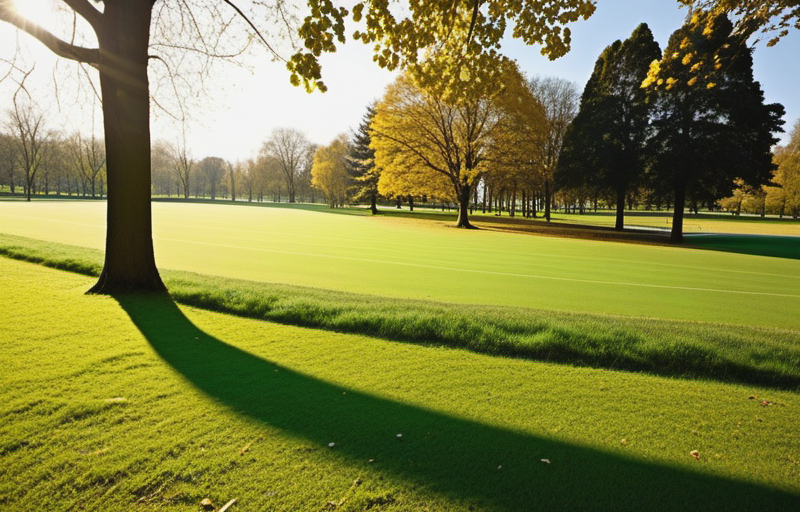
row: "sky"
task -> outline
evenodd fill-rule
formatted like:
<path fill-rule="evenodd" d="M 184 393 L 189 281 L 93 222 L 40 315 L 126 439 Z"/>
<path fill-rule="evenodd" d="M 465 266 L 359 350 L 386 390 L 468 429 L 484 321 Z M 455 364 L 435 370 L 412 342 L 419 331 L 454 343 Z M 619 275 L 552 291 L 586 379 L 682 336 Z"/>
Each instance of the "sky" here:
<path fill-rule="evenodd" d="M 192 111 L 186 130 L 187 145 L 192 157 L 218 156 L 233 162 L 254 157 L 273 129 L 283 127 L 299 128 L 316 144 L 327 144 L 341 133 L 348 133 L 359 125 L 368 105 L 379 98 L 395 75 L 373 64 L 370 48 L 352 40 L 336 52 L 322 57 L 323 77 L 329 92 L 308 94 L 301 88 L 290 86 L 288 73 L 281 62 L 272 62 L 266 52 L 247 57 L 244 67 L 222 66 L 216 76 L 206 84 L 203 106 Z M 675 0 L 599 0 L 595 14 L 588 20 L 572 24 L 573 43 L 570 53 L 554 62 L 540 56 L 540 48 L 527 46 L 517 40 L 507 39 L 503 46 L 504 52 L 516 60 L 528 76 L 556 76 L 572 81 L 582 90 L 601 51 L 615 40 L 627 38 L 639 23 L 647 22 L 663 50 L 671 33 L 681 26 L 686 13 Z M 54 74 L 53 66 L 57 61 L 42 45 L 4 23 L 0 23 L 0 78 L 4 75 L 18 40 L 23 53 L 37 66 L 26 84 L 32 96 L 48 113 L 50 128 L 88 132 L 93 124 L 99 136 L 102 124 L 95 104 L 94 116 L 88 86 L 66 82 L 79 81 L 77 67 L 69 62 L 58 62 L 59 74 Z M 779 102 L 786 108 L 785 127 L 788 132 L 800 115 L 800 33 L 795 31 L 775 46 L 768 49 L 764 43 L 756 43 L 754 73 L 764 90 L 767 103 Z M 155 108 L 153 112 L 152 138 L 179 142 L 181 130 L 172 117 Z M 47 20 L 49 0 L 16 0 L 25 4 L 42 19 Z M 0 85 L 0 106 L 9 106 L 17 85 L 6 79 Z"/>

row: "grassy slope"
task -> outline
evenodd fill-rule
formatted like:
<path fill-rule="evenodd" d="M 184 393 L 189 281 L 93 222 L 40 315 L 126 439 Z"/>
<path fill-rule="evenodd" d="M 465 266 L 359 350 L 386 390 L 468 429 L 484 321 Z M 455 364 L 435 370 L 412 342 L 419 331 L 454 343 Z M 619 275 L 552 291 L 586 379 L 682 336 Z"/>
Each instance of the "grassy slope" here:
<path fill-rule="evenodd" d="M 373 295 L 477 304 L 491 304 L 553 310 L 717 322 L 800 329 L 800 261 L 679 248 L 593 242 L 482 231 L 466 232 L 448 228 L 443 222 L 330 214 L 312 210 L 221 205 L 154 203 L 154 223 L 157 258 L 162 267 L 268 282 L 278 282 Z M 103 248 L 103 202 L 52 201 L 29 204 L 0 202 L 0 231 L 86 247 Z"/>
<path fill-rule="evenodd" d="M 800 400 L 795 393 L 502 359 L 438 348 L 398 344 L 362 337 L 284 326 L 175 306 L 163 298 L 85 296 L 92 279 L 0 258 L 0 368 L 0 508 L 11 510 L 99 509 L 108 510 L 197 510 L 200 499 L 210 497 L 218 506 L 232 498 L 240 498 L 232 510 L 315 511 L 324 509 L 389 511 L 652 510 L 796 510 L 800 504 L 799 436 Z M 689 455 L 699 449 L 700 461 Z"/>
<path fill-rule="evenodd" d="M 164 271 L 163 276 L 173 299 L 181 303 L 211 310 L 288 324 L 376 336 L 384 339 L 438 344 L 485 353 L 606 368 L 642 371 L 662 375 L 708 378 L 728 382 L 746 382 L 790 389 L 800 389 L 800 333 L 794 331 L 708 323 L 686 322 L 559 312 L 491 306 L 476 306 L 385 298 L 312 288 L 238 280 L 178 271 Z M 0 234 L 0 254 L 94 276 L 99 275 L 102 254 L 98 251 Z"/>

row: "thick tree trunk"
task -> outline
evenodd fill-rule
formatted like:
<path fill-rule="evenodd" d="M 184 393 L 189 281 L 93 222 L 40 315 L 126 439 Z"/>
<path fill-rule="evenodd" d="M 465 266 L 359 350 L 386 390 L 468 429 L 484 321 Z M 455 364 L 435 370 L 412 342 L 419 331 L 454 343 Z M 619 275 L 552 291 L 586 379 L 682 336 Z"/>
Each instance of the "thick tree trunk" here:
<path fill-rule="evenodd" d="M 370 210 L 373 215 L 377 215 L 378 214 L 377 203 L 377 194 L 373 193 L 370 196 Z"/>
<path fill-rule="evenodd" d="M 616 215 L 615 230 L 620 231 L 624 230 L 624 216 L 626 195 L 626 191 L 624 187 L 617 188 L 616 207 Z"/>
<path fill-rule="evenodd" d="M 102 27 L 98 32 L 101 60 L 99 68 L 103 107 L 107 163 L 108 192 L 107 197 L 107 229 L 104 267 L 98 281 L 88 292 L 108 294 L 135 291 L 165 291 L 155 263 L 152 238 L 150 191 L 150 158 L 149 97 L 147 72 L 149 32 L 153 0 L 143 0 L 135 2 L 105 2 Z"/>
<path fill-rule="evenodd" d="M 683 224 L 685 204 L 685 190 L 686 186 L 682 181 L 676 182 L 675 191 L 675 198 L 673 218 L 670 240 L 673 243 L 683 243 Z"/>
<path fill-rule="evenodd" d="M 458 192 L 458 198 L 459 204 L 457 222 L 456 227 L 470 229 L 474 229 L 474 227 L 469 221 L 469 206 L 471 195 L 471 186 L 467 184 L 462 184 L 461 188 Z"/>

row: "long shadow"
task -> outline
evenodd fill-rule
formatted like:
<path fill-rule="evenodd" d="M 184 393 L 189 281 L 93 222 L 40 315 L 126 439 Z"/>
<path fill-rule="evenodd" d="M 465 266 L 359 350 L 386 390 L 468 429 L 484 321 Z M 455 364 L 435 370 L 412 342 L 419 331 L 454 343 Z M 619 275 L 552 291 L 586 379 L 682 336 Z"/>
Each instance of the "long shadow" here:
<path fill-rule="evenodd" d="M 765 487 L 632 459 L 470 421 L 340 387 L 288 369 L 227 344 L 197 328 L 168 297 L 120 296 L 115 298 L 161 357 L 197 388 L 234 411 L 327 448 L 328 442 L 336 442 L 335 453 L 351 464 L 366 466 L 366 460 L 375 459 L 369 468 L 399 477 L 411 484 L 474 503 L 477 507 L 509 511 L 659 511 L 694 510 L 757 511 L 800 510 L 800 496 Z"/>
<path fill-rule="evenodd" d="M 800 259 L 800 237 L 794 236 L 723 234 L 702 235 L 696 234 L 686 234 L 685 239 L 687 247 L 709 250 L 793 259 Z"/>

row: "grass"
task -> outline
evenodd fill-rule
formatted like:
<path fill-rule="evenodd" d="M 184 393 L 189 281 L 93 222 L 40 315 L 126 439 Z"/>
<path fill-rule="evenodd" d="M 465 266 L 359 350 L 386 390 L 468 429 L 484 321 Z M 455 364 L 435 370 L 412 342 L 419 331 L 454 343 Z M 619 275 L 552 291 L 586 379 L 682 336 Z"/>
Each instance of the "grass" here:
<path fill-rule="evenodd" d="M 734 324 L 800 330 L 800 261 L 714 251 L 520 235 L 487 230 L 465 231 L 450 228 L 447 221 L 407 219 L 386 215 L 375 218 L 360 214 L 328 215 L 323 208 L 306 207 L 302 209 L 160 202 L 153 204 L 156 257 L 161 267 L 260 282 L 280 283 L 386 297 L 478 305 L 487 304 L 545 310 Z M 102 250 L 104 238 L 104 203 L 96 201 L 49 201 L 32 203 L 0 202 L 0 225 L 5 233 Z"/>
<path fill-rule="evenodd" d="M 238 497 L 231 511 L 507 511 L 611 510 L 788 511 L 800 507 L 799 399 L 796 393 L 712 382 L 689 381 L 493 357 L 437 347 L 392 343 L 367 337 L 280 325 L 179 306 L 164 297 L 83 295 L 93 279 L 8 259 L 0 259 L 0 309 L 3 313 L 0 338 L 0 504 L 7 510 L 199 510 L 200 499 L 209 498 L 218 506 Z"/>
<path fill-rule="evenodd" d="M 781 388 L 800 389 L 800 335 L 797 331 L 707 323 L 672 321 L 491 306 L 478 306 L 380 297 L 280 284 L 272 284 L 168 270 L 162 273 L 173 299 L 180 303 L 210 310 L 287 324 L 372 336 L 389 340 L 441 345 L 488 354 L 673 376 L 710 379 L 726 382 L 743 382 Z M 92 276 L 98 276 L 102 254 L 97 251 L 0 234 L 0 254 Z"/>

